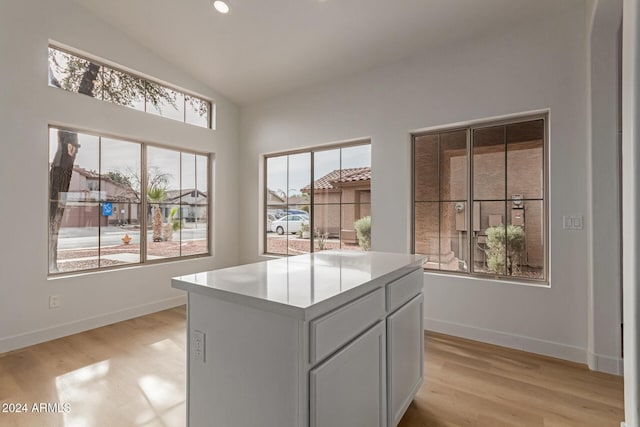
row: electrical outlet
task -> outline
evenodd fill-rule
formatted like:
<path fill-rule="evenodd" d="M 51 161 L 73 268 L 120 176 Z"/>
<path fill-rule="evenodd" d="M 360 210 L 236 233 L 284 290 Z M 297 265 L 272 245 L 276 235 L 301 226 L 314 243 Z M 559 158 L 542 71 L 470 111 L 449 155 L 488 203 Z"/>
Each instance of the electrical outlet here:
<path fill-rule="evenodd" d="M 196 330 L 194 330 L 192 337 L 193 338 L 192 343 L 192 349 L 194 356 L 195 360 L 205 364 L 205 360 L 206 362 L 205 345 L 206 345 L 205 340 L 206 336 L 204 332 Z"/>
<path fill-rule="evenodd" d="M 61 303 L 60 301 L 60 297 L 56 295 L 53 295 L 49 296 L 49 307 L 50 309 L 54 309 L 59 308 Z"/>

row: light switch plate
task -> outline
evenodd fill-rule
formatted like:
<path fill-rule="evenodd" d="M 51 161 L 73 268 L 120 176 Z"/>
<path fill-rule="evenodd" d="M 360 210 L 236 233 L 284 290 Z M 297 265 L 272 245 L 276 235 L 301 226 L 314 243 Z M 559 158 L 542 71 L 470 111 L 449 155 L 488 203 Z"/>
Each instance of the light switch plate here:
<path fill-rule="evenodd" d="M 583 215 L 570 215 L 568 216 L 563 216 L 563 229 L 568 230 L 583 230 Z"/>

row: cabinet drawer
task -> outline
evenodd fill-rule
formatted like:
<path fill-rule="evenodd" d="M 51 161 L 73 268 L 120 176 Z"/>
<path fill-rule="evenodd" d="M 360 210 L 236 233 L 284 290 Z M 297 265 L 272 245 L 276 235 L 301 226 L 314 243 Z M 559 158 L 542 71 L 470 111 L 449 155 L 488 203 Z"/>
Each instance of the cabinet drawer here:
<path fill-rule="evenodd" d="M 310 363 L 314 364 L 332 353 L 356 337 L 380 319 L 385 316 L 385 291 L 383 287 L 352 302 L 310 322 Z"/>
<path fill-rule="evenodd" d="M 423 291 L 423 269 L 419 268 L 413 272 L 388 284 L 386 288 L 387 290 L 387 311 L 390 313 L 395 310 L 418 294 Z"/>

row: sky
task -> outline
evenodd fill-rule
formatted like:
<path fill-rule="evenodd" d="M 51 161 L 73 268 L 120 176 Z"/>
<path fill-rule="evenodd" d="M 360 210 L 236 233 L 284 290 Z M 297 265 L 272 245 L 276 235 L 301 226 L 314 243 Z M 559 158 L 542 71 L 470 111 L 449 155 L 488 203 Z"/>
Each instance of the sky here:
<path fill-rule="evenodd" d="M 286 193 L 288 187 L 288 196 L 301 193 L 300 189 L 311 184 L 310 152 L 291 155 L 267 158 L 267 188 L 277 191 L 281 190 Z M 314 181 L 334 170 L 359 167 L 371 166 L 371 146 L 369 144 L 357 146 L 320 151 L 314 152 Z M 288 186 L 287 183 L 287 171 L 288 173 Z"/>

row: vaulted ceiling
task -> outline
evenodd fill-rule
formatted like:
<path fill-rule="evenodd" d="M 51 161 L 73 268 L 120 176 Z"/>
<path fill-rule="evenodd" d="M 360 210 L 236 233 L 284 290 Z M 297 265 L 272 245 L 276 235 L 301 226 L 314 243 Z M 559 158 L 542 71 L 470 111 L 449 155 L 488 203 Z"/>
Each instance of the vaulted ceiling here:
<path fill-rule="evenodd" d="M 228 0 L 232 11 L 226 15 L 218 14 L 208 0 L 75 0 L 80 4 L 168 61 L 175 64 L 241 106 L 317 83 L 356 73 L 407 57 L 417 51 L 494 31 L 500 27 L 517 25 L 519 21 L 536 17 L 579 2 L 574 0 Z"/>

